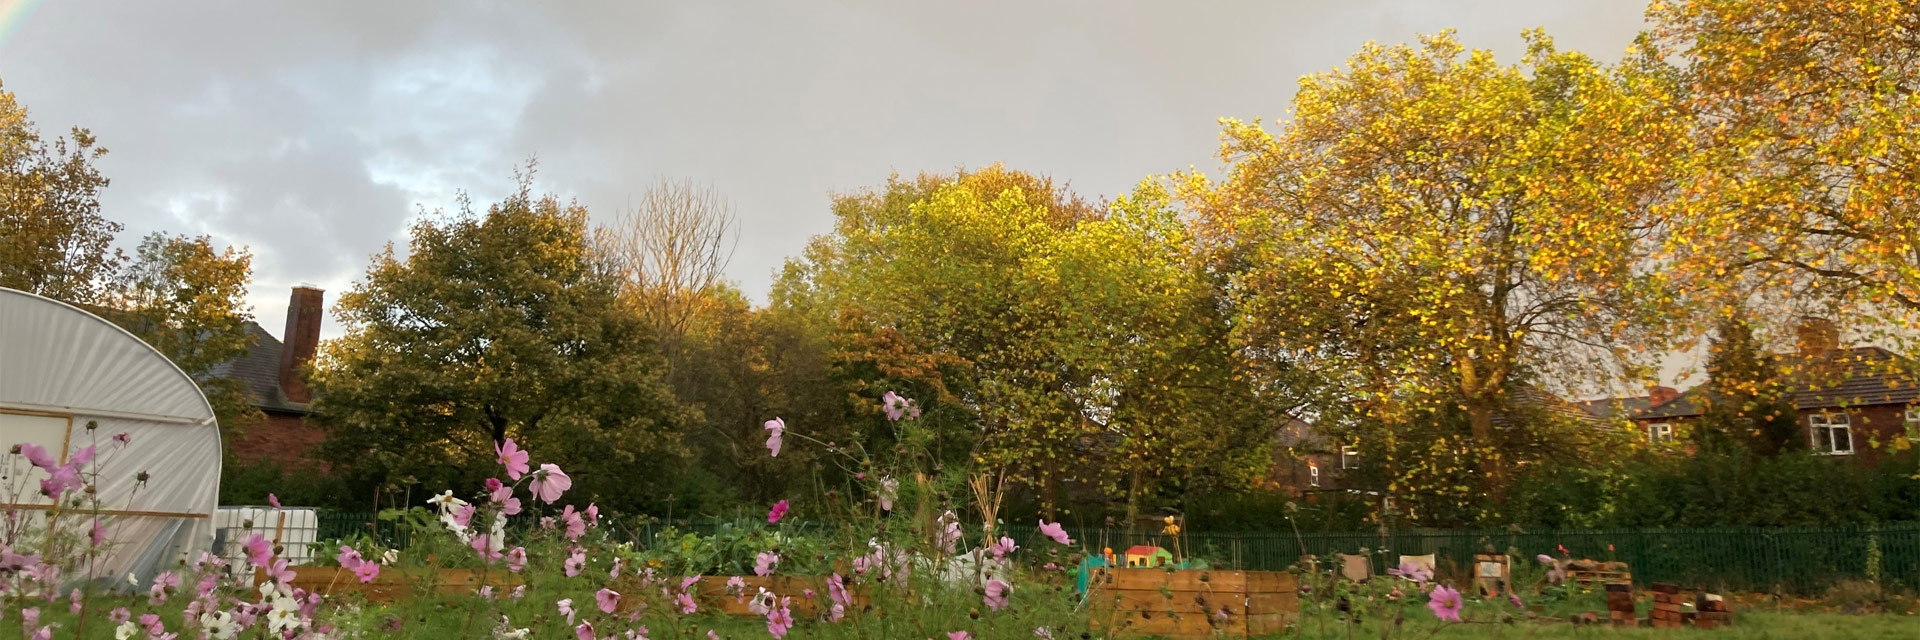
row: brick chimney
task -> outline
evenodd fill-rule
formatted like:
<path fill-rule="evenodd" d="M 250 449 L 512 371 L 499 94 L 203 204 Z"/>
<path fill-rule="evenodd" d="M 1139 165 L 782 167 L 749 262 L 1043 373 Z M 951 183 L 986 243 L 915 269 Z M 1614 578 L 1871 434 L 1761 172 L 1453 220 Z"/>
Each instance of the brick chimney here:
<path fill-rule="evenodd" d="M 1815 359 L 1839 347 L 1839 333 L 1835 323 L 1825 318 L 1808 316 L 1801 319 L 1796 331 L 1796 343 L 1799 356 L 1803 359 Z"/>
<path fill-rule="evenodd" d="M 1658 406 L 1666 404 L 1676 398 L 1679 394 L 1678 390 L 1672 387 L 1664 386 L 1654 386 L 1649 389 L 1648 399 L 1649 397 L 1650 406 Z"/>
<path fill-rule="evenodd" d="M 311 402 L 311 395 L 300 376 L 300 370 L 314 355 L 318 346 L 324 303 L 324 290 L 300 285 L 292 290 L 286 317 L 278 376 L 281 389 L 289 401 L 297 403 Z"/>

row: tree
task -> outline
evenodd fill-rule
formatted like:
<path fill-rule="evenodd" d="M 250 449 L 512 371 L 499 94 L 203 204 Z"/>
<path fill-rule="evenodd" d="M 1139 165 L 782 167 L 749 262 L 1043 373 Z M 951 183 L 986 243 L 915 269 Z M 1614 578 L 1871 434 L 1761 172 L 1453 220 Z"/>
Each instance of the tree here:
<path fill-rule="evenodd" d="M 995 166 L 973 172 L 890 181 L 885 190 L 836 198 L 836 233 L 810 244 L 805 261 L 793 262 L 777 288 L 784 303 L 832 317 L 837 368 L 867 403 L 892 387 L 907 387 L 918 394 L 936 425 L 933 450 L 968 454 L 952 460 L 1028 483 L 1049 506 L 1062 480 L 1125 498 L 1133 511 L 1156 489 L 1187 478 L 1232 483 L 1258 467 L 1261 422 L 1227 351 L 1225 321 L 1191 253 L 1190 237 L 1161 191 L 1150 187 L 1115 205 L 1111 215 L 1041 178 Z"/>
<path fill-rule="evenodd" d="M 661 180 L 644 191 L 639 207 L 621 212 L 613 225 L 599 230 L 601 244 L 607 247 L 626 277 L 627 290 L 638 310 L 651 324 L 666 348 L 670 365 L 680 363 L 674 352 L 688 325 L 705 304 L 711 302 L 738 238 L 731 203 L 715 189 L 697 187 L 690 182 Z"/>
<path fill-rule="evenodd" d="M 1694 152 L 1686 157 L 1684 188 L 1674 202 L 1673 264 L 1687 269 L 1702 287 L 1742 297 L 1745 286 L 1759 283 L 1778 295 L 1821 298 L 1830 303 L 1857 306 L 1857 313 L 1903 322 L 1908 331 L 1920 327 L 1920 6 L 1908 0 L 1656 0 L 1648 10 L 1659 54 L 1682 61 L 1688 86 L 1683 105 L 1693 120 Z"/>
<path fill-rule="evenodd" d="M 477 216 L 463 200 L 459 215 L 416 223 L 405 259 L 390 247 L 372 261 L 363 280 L 342 296 L 335 311 L 347 334 L 325 345 L 312 374 L 316 414 L 329 431 L 323 455 L 362 482 L 382 484 L 416 479 L 432 491 L 471 484 L 496 473 L 494 445 L 510 438 L 574 475 L 577 489 L 615 509 L 636 509 L 665 499 L 652 491 L 674 475 L 685 451 L 678 435 L 689 415 L 664 384 L 649 325 L 619 304 L 620 274 L 588 239 L 586 208 L 531 194 L 529 172 L 514 193 Z"/>
<path fill-rule="evenodd" d="M 101 216 L 97 194 L 109 183 L 92 165 L 107 152 L 85 128 L 74 127 L 70 135 L 45 142 L 12 92 L 0 90 L 0 285 L 76 303 L 97 302 L 124 256 L 110 245 L 122 226 Z"/>
<path fill-rule="evenodd" d="M 1705 395 L 1707 406 L 1699 425 L 1697 437 L 1709 445 L 1741 443 L 1766 457 L 1776 456 L 1785 451 L 1805 448 L 1805 440 L 1790 387 L 1776 358 L 1766 352 L 1749 323 L 1741 316 L 1722 318 L 1709 349 L 1707 371 L 1710 377 L 1710 392 Z"/>
<path fill-rule="evenodd" d="M 133 259 L 115 277 L 105 315 L 149 343 L 200 383 L 227 435 L 235 434 L 263 417 L 253 406 L 244 389 L 232 379 L 213 376 L 216 366 L 242 357 L 253 346 L 244 326 L 253 317 L 246 303 L 252 256 L 247 250 L 228 247 L 217 251 L 210 237 L 169 236 L 155 232 L 142 240 Z"/>
<path fill-rule="evenodd" d="M 1526 68 L 1498 65 L 1489 51 L 1468 52 L 1447 33 L 1423 38 L 1420 47 L 1368 45 L 1341 70 L 1305 77 L 1293 102 L 1294 118 L 1277 132 L 1226 119 L 1221 156 L 1231 167 L 1219 185 L 1197 174 L 1186 175 L 1182 191 L 1200 214 L 1204 237 L 1237 310 L 1236 330 L 1248 355 L 1322 375 L 1329 397 L 1316 405 L 1318 424 L 1332 430 L 1366 416 L 1394 426 L 1448 404 L 1459 407 L 1486 473 L 1503 474 L 1500 452 L 1526 436 L 1497 430 L 1494 419 L 1515 382 L 1549 373 L 1630 372 L 1660 340 L 1656 332 L 1669 296 L 1658 270 L 1645 269 L 1659 226 L 1654 207 L 1672 187 L 1664 169 L 1685 127 L 1669 113 L 1672 78 L 1642 53 L 1611 69 L 1577 53 L 1556 51 L 1546 35 L 1530 31 Z"/>

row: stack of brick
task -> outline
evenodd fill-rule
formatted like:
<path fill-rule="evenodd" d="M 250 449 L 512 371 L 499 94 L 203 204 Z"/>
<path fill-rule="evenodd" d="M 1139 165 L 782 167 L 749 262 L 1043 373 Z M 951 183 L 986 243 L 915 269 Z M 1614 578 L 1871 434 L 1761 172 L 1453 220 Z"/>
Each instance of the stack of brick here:
<path fill-rule="evenodd" d="M 1684 626 L 1687 616 L 1683 615 L 1683 605 L 1686 601 L 1677 586 L 1669 583 L 1657 583 L 1652 586 L 1653 596 L 1653 608 L 1650 614 L 1651 626 L 1657 628 L 1679 628 Z"/>
<path fill-rule="evenodd" d="M 1723 628 L 1730 625 L 1732 621 L 1732 614 L 1729 605 L 1721 596 L 1703 593 L 1699 595 L 1696 605 L 1697 611 L 1694 624 L 1697 628 L 1708 629 Z"/>
<path fill-rule="evenodd" d="M 1630 582 L 1610 582 L 1605 585 L 1610 622 L 1616 626 L 1636 626 L 1637 622 L 1634 599 Z"/>

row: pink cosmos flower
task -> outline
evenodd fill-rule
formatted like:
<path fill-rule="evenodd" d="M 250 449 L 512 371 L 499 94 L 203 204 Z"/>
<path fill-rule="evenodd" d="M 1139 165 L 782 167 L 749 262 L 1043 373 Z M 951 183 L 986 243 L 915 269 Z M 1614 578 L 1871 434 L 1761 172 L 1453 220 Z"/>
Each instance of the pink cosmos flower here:
<path fill-rule="evenodd" d="M 91 523 L 89 534 L 89 540 L 90 546 L 97 547 L 103 543 L 105 538 L 106 530 L 101 520 L 96 518 Z"/>
<path fill-rule="evenodd" d="M 560 518 L 565 527 L 565 535 L 569 541 L 576 541 L 583 536 L 586 530 L 586 524 L 580 513 L 576 512 L 572 505 L 565 505 Z"/>
<path fill-rule="evenodd" d="M 532 493 L 539 499 L 549 504 L 556 502 L 566 490 L 571 488 L 571 478 L 556 465 L 549 463 L 542 463 L 539 472 L 535 473 L 529 487 Z"/>
<path fill-rule="evenodd" d="M 612 560 L 609 575 L 609 579 L 618 579 L 622 570 L 623 564 L 623 559 L 616 557 Z"/>
<path fill-rule="evenodd" d="M 781 500 L 773 505 L 767 517 L 767 521 L 771 524 L 777 523 L 785 516 L 789 509 L 789 504 L 787 500 Z"/>
<path fill-rule="evenodd" d="M 565 576 L 571 578 L 579 575 L 583 569 L 586 558 L 586 552 L 582 549 L 575 549 L 563 564 L 563 572 Z"/>
<path fill-rule="evenodd" d="M 879 490 L 877 494 L 879 505 L 884 511 L 892 511 L 894 501 L 897 499 L 898 484 L 898 480 L 889 476 L 883 476 L 879 481 Z"/>
<path fill-rule="evenodd" d="M 949 632 L 948 635 L 949 640 L 972 640 L 970 634 L 965 631 L 957 631 L 955 632 Z"/>
<path fill-rule="evenodd" d="M 689 593 L 683 592 L 676 597 L 676 601 L 682 613 L 690 615 L 697 611 L 697 605 Z"/>
<path fill-rule="evenodd" d="M 782 447 L 785 424 L 781 418 L 777 417 L 764 423 L 763 428 L 770 433 L 765 445 L 770 451 L 770 457 L 777 457 Z"/>
<path fill-rule="evenodd" d="M 589 621 L 583 621 L 575 628 L 577 640 L 598 640 Z"/>
<path fill-rule="evenodd" d="M 707 632 L 707 636 L 708 640 L 721 640 L 716 631 L 709 629 Z"/>
<path fill-rule="evenodd" d="M 609 589 L 601 588 L 595 595 L 598 607 L 603 613 L 612 614 L 616 608 L 621 598 L 620 594 Z"/>
<path fill-rule="evenodd" d="M 938 522 L 942 527 L 937 539 L 938 546 L 946 553 L 952 554 L 956 551 L 958 542 L 962 539 L 962 528 L 954 512 L 948 511 L 941 516 Z"/>
<path fill-rule="evenodd" d="M 991 552 L 996 559 L 1003 559 L 1008 555 L 1018 549 L 1017 544 L 1009 537 L 1002 536 L 990 549 Z"/>
<path fill-rule="evenodd" d="M 77 615 L 81 613 L 84 607 L 83 596 L 82 592 L 78 589 L 73 589 L 70 594 L 70 613 Z"/>
<path fill-rule="evenodd" d="M 268 502 L 271 507 L 275 509 L 279 509 L 282 508 L 276 494 L 270 492 L 268 498 Z"/>
<path fill-rule="evenodd" d="M 767 616 L 767 625 L 769 633 L 776 639 L 783 638 L 794 624 L 789 606 L 790 602 L 790 597 L 781 597 L 780 606 L 770 610 Z"/>
<path fill-rule="evenodd" d="M 522 547 L 515 547 L 506 554 L 506 560 L 507 566 L 511 572 L 520 572 L 525 566 L 527 561 L 526 550 Z"/>
<path fill-rule="evenodd" d="M 490 494 L 490 496 L 497 495 L 497 492 L 506 487 L 499 479 L 490 477 L 486 479 L 483 483 L 484 490 Z M 499 498 L 493 496 L 492 502 L 499 502 Z"/>
<path fill-rule="evenodd" d="M 49 455 L 44 447 L 30 443 L 22 443 L 18 445 L 21 454 L 33 465 L 47 471 L 52 471 L 58 464 L 56 460 Z"/>
<path fill-rule="evenodd" d="M 463 504 L 452 512 L 451 516 L 453 521 L 460 527 L 464 529 L 470 526 L 472 518 L 476 512 L 476 507 L 470 504 Z"/>
<path fill-rule="evenodd" d="M 51 626 L 38 628 L 29 640 L 52 640 Z M 177 637 L 177 634 L 170 634 L 155 634 L 155 640 L 170 640 Z"/>
<path fill-rule="evenodd" d="M 1463 607 L 1463 601 L 1460 593 L 1456 590 L 1444 585 L 1437 585 L 1429 594 L 1430 600 L 1427 606 L 1439 620 L 1453 622 L 1461 622 L 1460 612 Z"/>
<path fill-rule="evenodd" d="M 109 620 L 116 625 L 124 623 L 131 619 L 131 614 L 129 610 L 124 607 L 118 607 L 109 612 Z"/>
<path fill-rule="evenodd" d="M 351 570 L 362 584 L 369 584 L 375 580 L 381 571 L 380 564 L 373 562 L 363 562 Z"/>
<path fill-rule="evenodd" d="M 755 575 L 763 577 L 772 574 L 775 566 L 779 561 L 778 555 L 770 552 L 762 552 L 756 555 L 756 564 L 754 568 Z"/>
<path fill-rule="evenodd" d="M 599 521 L 600 513 L 595 503 L 590 503 L 584 512 L 589 526 L 593 526 L 597 527 Z"/>
<path fill-rule="evenodd" d="M 830 600 L 836 604 L 851 605 L 851 600 L 850 595 L 846 589 L 844 577 L 837 573 L 832 573 L 828 580 L 828 591 Z"/>
<path fill-rule="evenodd" d="M 887 391 L 882 398 L 884 412 L 890 421 L 898 421 L 906 416 L 907 400 L 892 391 Z"/>
<path fill-rule="evenodd" d="M 489 600 L 494 598 L 494 589 L 492 585 L 483 585 L 478 590 L 479 598 Z"/>
<path fill-rule="evenodd" d="M 1509 593 L 1509 602 L 1517 609 L 1524 609 L 1524 605 L 1517 592 L 1517 590 Z"/>
<path fill-rule="evenodd" d="M 529 458 L 528 452 L 519 449 L 511 438 L 506 438 L 502 444 L 496 446 L 497 461 L 504 466 L 509 478 L 516 481 L 522 478 L 530 469 L 528 462 Z"/>
<path fill-rule="evenodd" d="M 261 534 L 255 533 L 246 539 L 243 545 L 248 555 L 249 562 L 257 566 L 264 566 L 269 563 L 273 555 L 272 546 Z"/>
<path fill-rule="evenodd" d="M 1431 571 L 1422 564 L 1411 562 L 1407 562 L 1394 569 L 1387 570 L 1388 574 L 1404 578 L 1419 583 L 1424 583 L 1432 579 Z"/>
<path fill-rule="evenodd" d="M 986 582 L 984 589 L 984 603 L 992 610 L 997 611 L 1007 605 L 1008 601 L 1007 597 L 1010 591 L 1010 584 L 996 578 Z"/>
<path fill-rule="evenodd" d="M 556 602 L 557 608 L 560 614 L 566 617 L 568 624 L 572 624 L 575 616 L 575 611 L 573 608 L 573 603 L 571 599 L 561 599 Z"/>
<path fill-rule="evenodd" d="M 1042 518 L 1039 523 L 1039 532 L 1043 535 L 1062 545 L 1072 545 L 1072 540 L 1064 530 L 1063 526 L 1059 523 L 1048 523 Z"/>
<path fill-rule="evenodd" d="M 33 608 L 25 608 L 20 611 L 22 619 L 23 628 L 31 628 L 39 625 L 40 610 L 37 607 Z M 142 619 L 144 621 L 147 616 L 143 616 Z M 154 617 L 157 622 L 157 616 L 152 616 Z"/>
<path fill-rule="evenodd" d="M 273 561 L 267 572 L 267 577 L 277 583 L 284 585 L 290 583 L 294 580 L 295 576 L 294 572 L 288 568 L 288 560 L 281 558 Z"/>
<path fill-rule="evenodd" d="M 130 434 L 127 432 L 122 432 L 112 436 L 111 440 L 117 444 L 123 446 L 130 444 Z"/>

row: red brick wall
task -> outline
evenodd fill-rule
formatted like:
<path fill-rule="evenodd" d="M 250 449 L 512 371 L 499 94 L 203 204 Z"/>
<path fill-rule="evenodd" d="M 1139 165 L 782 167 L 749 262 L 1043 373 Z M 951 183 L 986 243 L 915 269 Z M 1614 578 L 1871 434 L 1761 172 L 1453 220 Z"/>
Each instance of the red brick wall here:
<path fill-rule="evenodd" d="M 1905 438 L 1904 412 L 1906 407 L 1902 405 L 1874 405 L 1863 407 L 1854 407 L 1845 411 L 1850 417 L 1854 453 L 1853 457 L 1869 467 L 1876 466 L 1894 454 L 1891 448 L 1895 438 Z M 1817 411 L 1801 411 L 1800 423 L 1803 429 L 1810 429 L 1809 417 Z M 1811 442 L 1810 430 L 1808 436 Z"/>
<path fill-rule="evenodd" d="M 315 459 L 316 448 L 324 438 L 324 432 L 316 426 L 307 424 L 301 416 L 281 413 L 269 413 L 264 422 L 250 426 L 241 437 L 226 445 L 242 463 L 251 464 L 276 462 L 287 469 L 307 469 L 324 470 L 324 465 Z"/>

